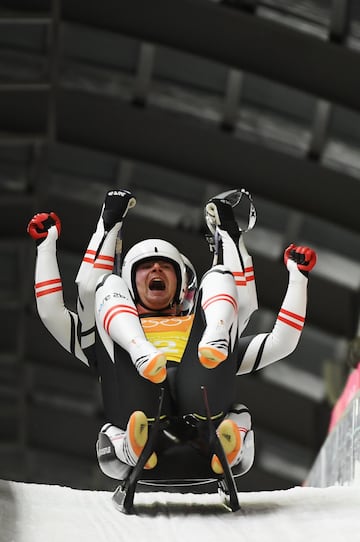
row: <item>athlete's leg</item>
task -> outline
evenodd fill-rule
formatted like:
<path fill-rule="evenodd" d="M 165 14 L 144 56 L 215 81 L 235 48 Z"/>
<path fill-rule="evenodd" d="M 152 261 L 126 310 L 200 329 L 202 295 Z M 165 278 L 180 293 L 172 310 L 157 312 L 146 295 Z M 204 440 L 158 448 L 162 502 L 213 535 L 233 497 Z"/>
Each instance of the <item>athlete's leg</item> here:
<path fill-rule="evenodd" d="M 243 457 L 245 450 L 244 442 L 248 432 L 251 430 L 251 416 L 246 406 L 242 404 L 236 404 L 231 409 L 224 420 L 220 424 L 217 429 L 217 433 L 223 448 L 226 454 L 229 465 L 233 467 L 239 464 Z M 223 470 L 218 457 L 214 455 L 211 461 L 211 466 L 214 472 L 218 474 L 222 474 Z"/>
<path fill-rule="evenodd" d="M 112 341 L 128 352 L 133 364 L 140 375 L 154 383 L 161 383 L 166 377 L 166 357 L 164 353 L 156 348 L 146 339 L 135 304 L 132 300 L 127 286 L 124 280 L 117 275 L 112 274 L 101 279 L 96 289 L 95 302 L 96 321 L 99 334 L 105 346 Z"/>
<path fill-rule="evenodd" d="M 207 419 L 207 412 L 203 397 L 203 388 L 205 388 L 211 417 L 217 429 L 218 436 L 223 447 L 230 467 L 238 465 L 242 460 L 244 452 L 244 442 L 247 434 L 251 428 L 251 419 L 247 408 L 243 405 L 236 404 L 236 375 L 238 366 L 237 353 L 237 336 L 235 323 L 235 341 L 229 350 L 227 359 L 216 367 L 209 370 L 202 365 L 197 358 L 197 339 L 202 332 L 204 324 L 201 309 L 202 302 L 200 298 L 198 305 L 194 323 L 189 342 L 184 354 L 183 359 L 176 373 L 176 404 L 179 418 L 195 418 L 195 424 L 200 428 L 205 426 L 200 422 Z M 222 466 L 217 456 L 214 455 L 208 459 L 212 470 L 217 474 L 222 473 Z"/>
<path fill-rule="evenodd" d="M 201 307 L 204 314 L 206 327 L 199 343 L 198 350 L 199 360 L 204 367 L 211 369 L 215 367 L 228 358 L 228 352 L 234 344 L 237 334 L 238 312 L 237 293 L 234 278 L 230 270 L 221 265 L 217 265 L 208 271 L 204 276 L 201 283 Z"/>
<path fill-rule="evenodd" d="M 237 341 L 235 333 L 235 342 L 231 344 L 227 359 L 212 369 L 208 369 L 201 364 L 198 357 L 198 351 L 199 339 L 204 332 L 205 323 L 202 308 L 201 289 L 197 302 L 194 321 L 187 346 L 185 350 L 180 364 L 176 372 L 175 383 L 175 393 L 176 405 L 180 416 L 192 414 L 199 417 L 206 417 L 206 411 L 203 399 L 202 388 L 206 388 L 211 413 L 214 418 L 220 421 L 234 402 L 235 394 L 235 380 L 237 368 L 236 354 L 237 350 Z"/>
<path fill-rule="evenodd" d="M 128 353 L 108 337 L 105 345 L 97 334 L 96 347 L 97 370 L 101 388 L 104 412 L 104 419 L 107 423 L 103 427 L 100 432 L 105 434 L 112 444 L 116 457 L 122 462 L 129 466 L 133 466 L 137 461 L 147 440 L 149 430 L 158 413 L 161 387 L 164 391 L 164 396 L 161 415 L 166 419 L 173 414 L 173 406 L 167 379 L 160 384 L 155 384 L 139 375 Z M 147 468 L 153 468 L 156 464 L 157 443 L 154 443 L 154 453 L 149 459 Z M 102 437 L 98 439 L 103 441 Z"/>
<path fill-rule="evenodd" d="M 123 463 L 130 466 L 135 466 L 148 439 L 148 420 L 144 412 L 140 411 L 135 411 L 130 415 L 125 431 L 114 425 L 107 423 L 102 427 L 101 432 L 109 438 L 114 448 L 114 452 L 118 459 Z M 153 452 L 145 465 L 145 469 L 151 469 L 155 467 L 157 463 L 157 457 L 155 452 Z"/>

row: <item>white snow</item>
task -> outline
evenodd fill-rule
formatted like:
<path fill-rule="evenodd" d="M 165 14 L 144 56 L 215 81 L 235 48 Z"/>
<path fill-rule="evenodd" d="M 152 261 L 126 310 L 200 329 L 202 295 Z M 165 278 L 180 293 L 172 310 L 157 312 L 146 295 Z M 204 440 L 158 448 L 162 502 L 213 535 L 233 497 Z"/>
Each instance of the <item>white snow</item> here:
<path fill-rule="evenodd" d="M 358 540 L 360 529 L 360 486 L 337 486 L 326 488 L 295 487 L 290 490 L 238 493 L 242 509 L 235 513 L 229 512 L 222 505 L 218 494 L 139 493 L 134 496 L 137 515 L 124 515 L 116 509 L 111 499 L 112 494 L 105 491 L 86 491 L 57 486 L 24 483 L 0 480 L 0 542 L 120 542 L 132 540 L 139 542 L 189 542 L 193 541 L 218 542 L 222 540 L 229 542 L 266 542 L 270 541 L 283 542 L 345 542 Z"/>

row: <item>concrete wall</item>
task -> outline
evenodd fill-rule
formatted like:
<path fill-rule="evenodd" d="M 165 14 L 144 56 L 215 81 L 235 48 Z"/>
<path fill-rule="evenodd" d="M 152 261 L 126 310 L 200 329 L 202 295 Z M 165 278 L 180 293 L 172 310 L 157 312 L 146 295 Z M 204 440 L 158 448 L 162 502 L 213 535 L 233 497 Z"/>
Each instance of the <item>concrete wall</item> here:
<path fill-rule="evenodd" d="M 337 485 L 343 486 L 348 485 L 360 485 L 360 363 L 349 377 L 343 392 L 334 408 L 328 435 L 304 484 L 305 486 L 322 487 Z"/>

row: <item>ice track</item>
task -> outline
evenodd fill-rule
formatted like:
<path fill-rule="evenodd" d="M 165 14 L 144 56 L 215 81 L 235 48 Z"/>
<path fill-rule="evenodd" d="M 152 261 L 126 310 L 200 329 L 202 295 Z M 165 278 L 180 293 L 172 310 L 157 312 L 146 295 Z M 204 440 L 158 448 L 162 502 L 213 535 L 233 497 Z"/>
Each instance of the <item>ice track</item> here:
<path fill-rule="evenodd" d="M 131 540 L 138 542 L 186 542 L 203 540 L 207 542 L 219 542 L 219 540 L 249 542 L 324 542 L 356 540 L 360 532 L 360 487 L 303 488 L 297 487 L 284 491 L 272 491 L 252 493 L 239 493 L 239 499 L 242 506 L 241 512 L 229 513 L 221 504 L 219 496 L 215 494 L 137 493 L 134 500 L 138 515 L 127 516 L 116 510 L 111 499 L 111 493 L 102 491 L 82 491 L 64 487 L 22 483 L 0 480 L 0 542 L 127 542 Z"/>

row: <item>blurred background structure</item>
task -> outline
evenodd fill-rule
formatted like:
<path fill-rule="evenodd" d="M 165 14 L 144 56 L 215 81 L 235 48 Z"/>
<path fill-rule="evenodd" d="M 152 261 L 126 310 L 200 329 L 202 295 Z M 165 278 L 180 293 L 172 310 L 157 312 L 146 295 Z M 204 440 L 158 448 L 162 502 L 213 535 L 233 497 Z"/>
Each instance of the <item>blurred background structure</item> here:
<path fill-rule="evenodd" d="M 109 488 L 111 483 L 100 474 L 95 457 L 95 440 L 103 419 L 97 383 L 92 374 L 57 345 L 41 324 L 34 306 L 33 285 L 35 246 L 25 233 L 28 221 L 36 211 L 53 210 L 62 218 L 63 232 L 57 247 L 67 306 L 74 308 L 76 297 L 74 278 L 108 188 L 128 188 L 139 200 L 125 224 L 125 249 L 144 237 L 166 237 L 193 261 L 200 275 L 212 261 L 204 237 L 203 207 L 208 198 L 230 188 L 245 187 L 253 194 L 258 213 L 257 227 L 247 234 L 247 244 L 254 257 L 260 308 L 249 323 L 248 333 L 271 330 L 287 286 L 287 274 L 281 258 L 289 242 L 312 245 L 318 252 L 318 263 L 310 279 L 308 319 L 299 347 L 293 355 L 254 375 L 239 378 L 239 397 L 252 411 L 258 447 L 253 470 L 243 478 L 241 490 L 280 489 L 303 483 L 326 435 L 331 408 L 346 379 L 348 342 L 358 335 L 360 264 L 360 4 L 355 0 L 170 0 L 0 0 L 0 478 L 62 484 L 80 488 Z"/>

